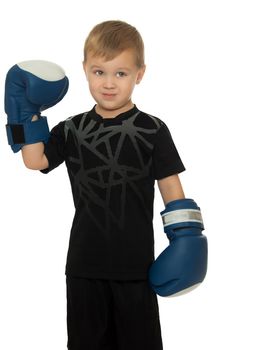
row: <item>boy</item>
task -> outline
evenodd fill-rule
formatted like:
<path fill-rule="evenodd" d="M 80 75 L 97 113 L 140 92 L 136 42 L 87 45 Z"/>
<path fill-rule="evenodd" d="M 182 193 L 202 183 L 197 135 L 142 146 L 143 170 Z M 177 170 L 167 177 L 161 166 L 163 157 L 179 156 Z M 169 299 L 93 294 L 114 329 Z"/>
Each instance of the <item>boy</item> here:
<path fill-rule="evenodd" d="M 178 175 L 184 168 L 166 125 L 159 119 L 140 111 L 132 102 L 132 93 L 135 85 L 141 83 L 145 70 L 143 41 L 137 30 L 127 23 L 120 21 L 108 21 L 99 24 L 91 31 L 85 43 L 83 65 L 90 91 L 97 104 L 91 111 L 77 115 L 58 124 L 51 132 L 49 139 L 44 142 L 27 142 L 21 147 L 24 162 L 27 167 L 47 173 L 65 161 L 70 179 L 76 212 L 74 218 L 70 238 L 66 267 L 68 346 L 68 350 L 99 350 L 103 349 L 120 350 L 161 350 L 162 344 L 157 299 L 155 294 L 148 283 L 148 270 L 154 260 L 152 219 L 153 215 L 154 183 L 156 179 L 165 204 L 185 198 Z M 34 114 L 31 125 L 41 120 L 39 113 Z"/>

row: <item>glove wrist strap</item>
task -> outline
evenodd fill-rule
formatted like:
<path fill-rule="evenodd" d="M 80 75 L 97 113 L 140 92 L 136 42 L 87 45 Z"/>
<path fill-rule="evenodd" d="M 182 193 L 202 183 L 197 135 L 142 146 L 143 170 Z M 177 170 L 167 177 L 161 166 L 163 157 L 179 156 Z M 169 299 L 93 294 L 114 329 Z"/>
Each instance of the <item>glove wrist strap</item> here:
<path fill-rule="evenodd" d="M 47 119 L 46 117 L 41 117 L 37 120 L 32 122 L 31 121 L 20 124 L 7 124 L 6 127 L 7 136 L 9 145 L 13 146 L 15 152 L 19 151 L 24 144 L 31 144 L 39 142 L 47 142 L 49 135 L 49 129 Z"/>
<path fill-rule="evenodd" d="M 180 228 L 190 227 L 194 227 L 199 228 L 203 230 L 204 228 L 203 221 L 200 209 L 193 200 L 189 199 L 181 199 L 183 200 L 174 201 L 167 204 L 165 210 L 161 214 L 164 227 L 165 230 L 172 230 Z"/>
<path fill-rule="evenodd" d="M 174 210 L 176 211 L 166 213 L 162 215 L 162 219 L 164 227 L 165 226 L 174 225 L 180 223 L 185 223 L 189 222 L 198 223 L 203 226 L 203 223 L 202 216 L 200 210 L 190 209 L 181 209 L 179 210 Z"/>

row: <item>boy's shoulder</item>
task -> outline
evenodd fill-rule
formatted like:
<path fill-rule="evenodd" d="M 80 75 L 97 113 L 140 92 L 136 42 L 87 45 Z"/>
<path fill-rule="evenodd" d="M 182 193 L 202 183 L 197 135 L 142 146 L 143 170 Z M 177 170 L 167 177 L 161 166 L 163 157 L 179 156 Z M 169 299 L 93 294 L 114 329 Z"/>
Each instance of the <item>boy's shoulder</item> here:
<path fill-rule="evenodd" d="M 149 121 L 153 122 L 159 129 L 162 125 L 165 125 L 164 121 L 158 117 L 146 112 L 140 111 L 140 118 L 146 120 L 144 121 Z"/>
<path fill-rule="evenodd" d="M 71 121 L 75 123 L 79 123 L 83 117 L 84 118 L 88 113 L 89 112 L 84 112 L 77 114 L 69 117 L 64 120 L 63 123 L 69 123 L 67 122 Z"/>
<path fill-rule="evenodd" d="M 71 129 L 76 130 L 74 129 L 78 130 L 80 128 L 81 122 L 83 122 L 85 119 L 88 112 L 83 112 L 69 117 L 62 121 L 61 123 L 65 131 L 66 134 L 67 132 L 67 131 Z"/>

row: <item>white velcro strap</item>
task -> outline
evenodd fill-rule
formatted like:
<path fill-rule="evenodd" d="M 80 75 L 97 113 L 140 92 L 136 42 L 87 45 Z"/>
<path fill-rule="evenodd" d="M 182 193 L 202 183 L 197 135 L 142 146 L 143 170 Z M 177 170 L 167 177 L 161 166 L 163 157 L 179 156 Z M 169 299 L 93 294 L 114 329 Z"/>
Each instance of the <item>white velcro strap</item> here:
<path fill-rule="evenodd" d="M 162 214 L 163 225 L 166 226 L 175 224 L 180 223 L 191 222 L 195 222 L 203 224 L 202 216 L 200 210 L 192 209 L 179 209 L 181 210 L 176 210 Z"/>

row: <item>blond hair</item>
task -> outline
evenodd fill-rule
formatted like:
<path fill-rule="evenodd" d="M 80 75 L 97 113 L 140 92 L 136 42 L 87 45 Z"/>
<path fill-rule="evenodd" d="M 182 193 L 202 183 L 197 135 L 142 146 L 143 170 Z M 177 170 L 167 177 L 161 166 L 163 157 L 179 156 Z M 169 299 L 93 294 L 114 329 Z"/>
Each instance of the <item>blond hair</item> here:
<path fill-rule="evenodd" d="M 93 56 L 102 57 L 107 61 L 111 60 L 124 51 L 130 49 L 134 51 L 136 65 L 140 68 L 144 66 L 144 46 L 142 38 L 140 34 L 136 28 L 125 22 L 116 20 L 106 21 L 99 24 L 94 27 L 89 34 L 85 42 L 84 51 L 84 62 L 86 62 L 89 53 L 93 55 Z"/>

